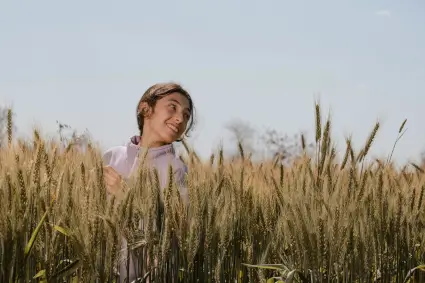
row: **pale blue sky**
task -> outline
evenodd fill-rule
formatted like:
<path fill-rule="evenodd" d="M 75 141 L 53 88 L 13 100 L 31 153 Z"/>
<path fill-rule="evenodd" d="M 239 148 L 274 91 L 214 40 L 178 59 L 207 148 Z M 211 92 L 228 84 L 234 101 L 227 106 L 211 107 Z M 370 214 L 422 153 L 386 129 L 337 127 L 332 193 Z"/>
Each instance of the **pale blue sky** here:
<path fill-rule="evenodd" d="M 20 133 L 27 134 L 34 124 L 41 125 L 46 133 L 55 132 L 57 119 L 80 129 L 88 128 L 95 138 L 105 147 L 121 144 L 137 131 L 134 115 L 135 105 L 144 91 L 153 83 L 172 80 L 180 82 L 192 93 L 197 109 L 199 122 L 193 140 L 196 149 L 206 157 L 223 138 L 226 147 L 231 147 L 223 129 L 225 123 L 235 118 L 244 119 L 256 127 L 267 126 L 292 135 L 299 130 L 309 131 L 309 137 L 314 138 L 314 99 L 320 96 L 325 114 L 331 109 L 334 125 L 333 134 L 343 150 L 345 136 L 352 133 L 356 147 L 362 145 L 377 119 L 383 124 L 371 153 L 383 156 L 390 152 L 401 123 L 406 117 L 408 130 L 396 149 L 394 157 L 401 162 L 416 159 L 425 147 L 424 108 L 425 102 L 425 1 L 415 1 L 255 1 L 239 1 L 150 1 L 67 1 L 0 1 L 0 103 L 13 104 Z"/>

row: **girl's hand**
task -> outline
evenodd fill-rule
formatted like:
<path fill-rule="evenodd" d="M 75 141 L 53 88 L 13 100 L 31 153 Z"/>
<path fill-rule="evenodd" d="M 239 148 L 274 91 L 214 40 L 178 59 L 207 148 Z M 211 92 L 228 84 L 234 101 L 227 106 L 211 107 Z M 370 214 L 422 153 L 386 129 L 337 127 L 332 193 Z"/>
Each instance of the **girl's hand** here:
<path fill-rule="evenodd" d="M 111 166 L 104 166 L 104 177 L 106 186 L 108 193 L 112 194 L 113 195 L 118 199 L 122 199 L 124 195 L 124 192 L 122 186 L 122 179 L 121 175 L 116 172 Z"/>

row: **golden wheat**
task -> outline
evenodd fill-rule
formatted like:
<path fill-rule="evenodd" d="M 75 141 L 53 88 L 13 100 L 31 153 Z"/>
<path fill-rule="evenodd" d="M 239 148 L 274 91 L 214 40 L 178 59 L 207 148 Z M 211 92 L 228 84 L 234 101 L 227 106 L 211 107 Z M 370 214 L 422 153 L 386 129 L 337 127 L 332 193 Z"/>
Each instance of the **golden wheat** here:
<path fill-rule="evenodd" d="M 284 166 L 276 161 L 257 163 L 251 161 L 239 143 L 240 159 L 226 160 L 221 149 L 216 160 L 213 156 L 204 164 L 193 151 L 188 148 L 187 164 L 190 172 L 187 177 L 189 204 L 185 204 L 179 195 L 170 170 L 168 187 L 161 188 L 157 172 L 141 166 L 127 183 L 128 189 L 123 199 L 119 200 L 106 194 L 99 149 L 91 145 L 86 153 L 76 150 L 72 145 L 63 150 L 58 142 L 44 140 L 36 130 L 32 142 L 18 141 L 9 143 L 9 147 L 0 149 L 0 282 L 28 282 L 34 278 L 44 282 L 117 282 L 120 273 L 126 275 L 130 273 L 129 265 L 133 266 L 137 277 L 149 282 L 260 282 L 264 279 L 309 282 L 371 282 L 378 279 L 382 282 L 403 282 L 408 274 L 412 282 L 423 282 L 425 277 L 415 268 L 425 261 L 425 212 L 422 208 L 425 188 L 425 176 L 418 166 L 397 171 L 392 164 L 365 163 L 365 159 L 380 124 L 376 124 L 363 149 L 356 158 L 351 143 L 351 139 L 347 139 L 347 149 L 341 163 L 337 164 L 335 149 L 332 145 L 330 119 L 321 127 L 320 107 L 316 105 L 316 131 L 317 155 L 309 156 L 306 152 L 290 166 Z"/>

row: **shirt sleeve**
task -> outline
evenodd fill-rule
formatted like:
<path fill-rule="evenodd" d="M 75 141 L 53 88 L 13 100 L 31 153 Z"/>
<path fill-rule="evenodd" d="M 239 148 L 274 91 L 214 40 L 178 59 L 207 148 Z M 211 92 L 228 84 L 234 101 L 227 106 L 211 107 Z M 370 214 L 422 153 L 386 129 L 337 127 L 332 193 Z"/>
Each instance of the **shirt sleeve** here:
<path fill-rule="evenodd" d="M 112 154 L 112 150 L 108 150 L 103 153 L 102 158 L 104 165 L 106 166 L 111 164 Z"/>

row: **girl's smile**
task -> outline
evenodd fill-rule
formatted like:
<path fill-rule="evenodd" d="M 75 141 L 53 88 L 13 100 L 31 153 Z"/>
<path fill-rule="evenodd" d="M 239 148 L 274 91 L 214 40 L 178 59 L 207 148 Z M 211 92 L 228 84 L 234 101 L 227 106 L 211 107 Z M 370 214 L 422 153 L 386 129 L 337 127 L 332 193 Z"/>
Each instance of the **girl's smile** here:
<path fill-rule="evenodd" d="M 180 132 L 179 131 L 177 127 L 172 124 L 167 124 L 170 129 L 176 133 Z"/>

